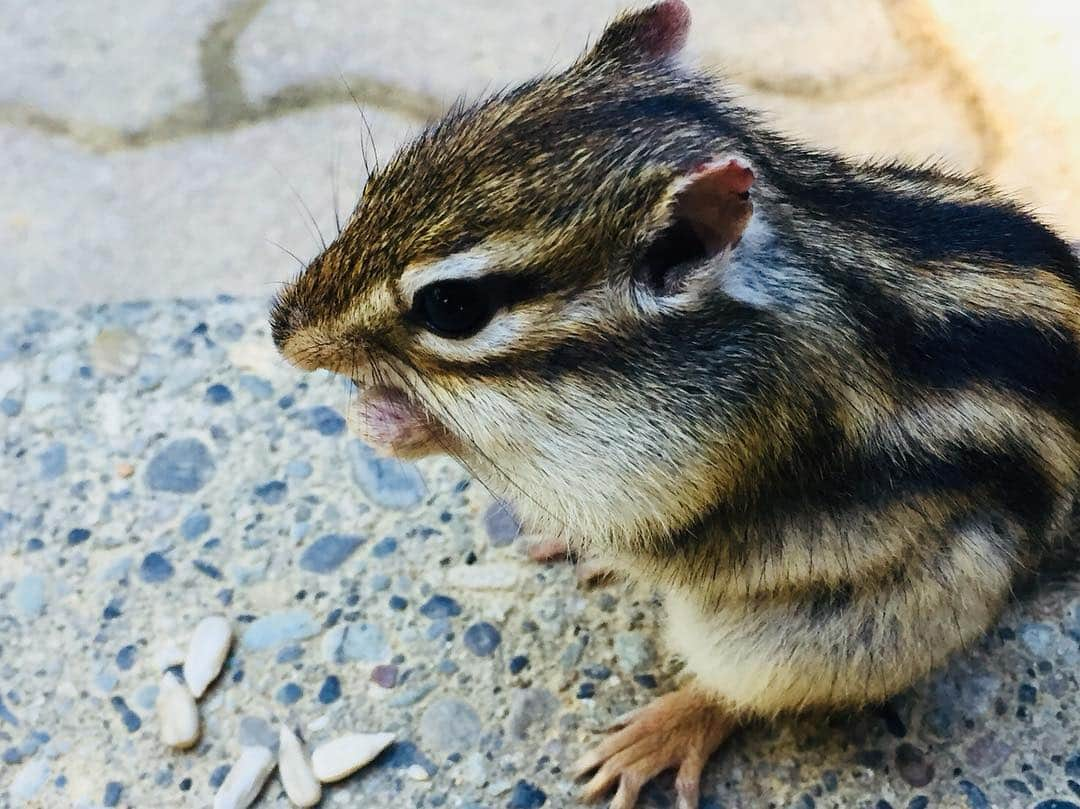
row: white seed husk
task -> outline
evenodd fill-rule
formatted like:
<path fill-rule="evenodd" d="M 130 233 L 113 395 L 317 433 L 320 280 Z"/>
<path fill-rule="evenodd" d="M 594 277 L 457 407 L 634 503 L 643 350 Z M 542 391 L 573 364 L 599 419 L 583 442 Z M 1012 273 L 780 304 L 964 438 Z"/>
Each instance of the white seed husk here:
<path fill-rule="evenodd" d="M 222 615 L 206 617 L 198 625 L 193 633 L 183 667 L 184 677 L 193 695 L 198 699 L 204 694 L 208 686 L 219 674 L 232 642 L 232 630 L 228 620 Z"/>
<path fill-rule="evenodd" d="M 187 687 L 175 674 L 166 671 L 163 675 L 156 703 L 156 712 L 159 718 L 161 739 L 166 745 L 179 749 L 188 749 L 197 742 L 200 734 L 200 721 L 195 699 Z"/>
<path fill-rule="evenodd" d="M 395 740 L 394 733 L 353 733 L 327 742 L 316 748 L 312 756 L 312 767 L 317 778 L 324 783 L 330 783 L 343 779 L 370 762 Z"/>
<path fill-rule="evenodd" d="M 268 748 L 259 746 L 243 747 L 240 757 L 232 767 L 217 793 L 214 800 L 213 809 L 247 809 L 256 799 L 275 766 L 274 756 Z"/>
<path fill-rule="evenodd" d="M 297 807 L 312 807 L 319 803 L 322 791 L 320 781 L 316 778 L 301 742 L 288 727 L 282 726 L 280 731 L 278 763 L 279 776 L 288 798 Z"/>

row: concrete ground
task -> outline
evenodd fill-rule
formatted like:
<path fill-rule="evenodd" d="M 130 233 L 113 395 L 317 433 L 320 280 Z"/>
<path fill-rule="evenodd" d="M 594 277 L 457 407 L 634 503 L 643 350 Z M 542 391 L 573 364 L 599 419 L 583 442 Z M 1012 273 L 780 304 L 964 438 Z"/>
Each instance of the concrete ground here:
<path fill-rule="evenodd" d="M 0 340 L 0 806 L 205 806 L 243 742 L 262 740 L 277 720 L 297 725 L 315 742 L 349 730 L 393 730 L 399 741 L 366 772 L 327 792 L 327 806 L 563 807 L 577 805 L 563 769 L 610 717 L 672 685 L 677 672 L 655 643 L 657 611 L 650 594 L 615 588 L 579 592 L 568 568 L 523 563 L 511 521 L 452 463 L 385 464 L 344 435 L 339 415 L 348 394 L 335 380 L 297 375 L 277 361 L 268 342 L 264 309 L 274 286 L 317 250 L 316 228 L 332 233 L 334 205 L 348 211 L 363 184 L 367 136 L 352 95 L 364 109 L 383 157 L 463 92 L 472 95 L 568 61 L 620 4 L 614 0 L 378 4 L 320 0 L 211 0 L 75 3 L 0 2 L 0 270 L 5 280 Z M 1080 3 L 985 0 L 697 0 L 691 45 L 702 62 L 725 73 L 746 103 L 768 111 L 778 127 L 852 154 L 944 160 L 996 178 L 1075 240 L 1080 231 Z M 741 733 L 708 771 L 705 807 L 1064 808 L 1080 806 L 1080 599 L 1073 587 L 1015 609 L 979 647 L 878 714 L 787 721 Z M 156 739 L 157 653 L 212 611 L 229 615 L 242 637 L 203 706 L 204 740 L 191 754 L 168 753 Z M 669 780 L 648 792 L 646 806 L 670 807 Z M 287 806 L 275 781 L 260 805 Z"/>
<path fill-rule="evenodd" d="M 542 3 L 453 2 L 357 3 L 310 0 L 188 0 L 181 14 L 166 0 L 32 3 L 4 0 L 0 36 L 0 236 L 0 265 L 9 306 L 213 294 L 257 295 L 294 273 L 294 262 L 274 242 L 307 259 L 317 248 L 304 204 L 326 234 L 333 228 L 333 198 L 347 211 L 363 183 L 364 130 L 350 91 L 370 117 L 378 151 L 384 156 L 461 93 L 472 96 L 570 60 L 621 4 L 618 0 L 552 0 Z M 753 3 L 698 0 L 691 44 L 704 64 L 724 72 L 747 103 L 772 113 L 776 125 L 815 142 L 860 155 L 938 158 L 994 177 L 1074 238 L 1080 238 L 1080 6 L 1068 0 L 1032 0 L 1019 12 L 1010 0 L 763 0 Z"/>

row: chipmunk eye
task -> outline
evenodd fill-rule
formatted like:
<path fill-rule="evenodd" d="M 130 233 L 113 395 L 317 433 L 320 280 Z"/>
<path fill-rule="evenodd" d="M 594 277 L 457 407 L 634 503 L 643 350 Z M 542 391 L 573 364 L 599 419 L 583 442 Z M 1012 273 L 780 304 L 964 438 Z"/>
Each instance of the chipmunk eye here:
<path fill-rule="evenodd" d="M 482 285 L 464 280 L 452 280 L 433 283 L 420 289 L 413 298 L 412 315 L 421 325 L 439 336 L 454 339 L 467 338 L 479 332 L 490 320 L 494 313 L 492 301 Z"/>

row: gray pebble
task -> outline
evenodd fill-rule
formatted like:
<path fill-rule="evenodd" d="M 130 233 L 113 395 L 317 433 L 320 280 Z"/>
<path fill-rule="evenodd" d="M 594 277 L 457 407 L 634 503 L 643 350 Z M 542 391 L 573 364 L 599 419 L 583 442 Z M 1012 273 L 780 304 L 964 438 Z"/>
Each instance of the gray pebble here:
<path fill-rule="evenodd" d="M 1002 740 L 993 732 L 989 732 L 972 741 L 974 742 L 966 749 L 965 756 L 967 763 L 981 771 L 989 771 L 998 769 L 1007 759 L 1013 750 L 1012 746 Z"/>
<path fill-rule="evenodd" d="M 238 738 L 240 746 L 261 746 L 273 750 L 277 750 L 278 740 L 278 735 L 266 721 L 260 718 L 245 715 L 240 721 L 239 725 Z"/>
<path fill-rule="evenodd" d="M 28 802 L 35 796 L 48 777 L 50 768 L 44 759 L 35 759 L 24 765 L 16 774 L 9 787 L 9 795 L 18 801 Z"/>
<path fill-rule="evenodd" d="M 453 630 L 450 620 L 445 618 L 440 618 L 432 621 L 425 633 L 428 640 L 437 640 L 445 638 L 451 634 Z"/>
<path fill-rule="evenodd" d="M 280 649 L 275 660 L 279 663 L 287 663 L 296 661 L 304 656 L 304 650 L 302 646 L 298 645 L 289 645 Z"/>
<path fill-rule="evenodd" d="M 1028 623 L 1020 627 L 1018 634 L 1021 641 L 1028 650 L 1039 659 L 1048 659 L 1054 657 L 1057 633 L 1055 629 L 1049 625 L 1040 623 Z"/>
<path fill-rule="evenodd" d="M 420 608 L 419 613 L 424 616 L 431 619 L 450 618 L 461 614 L 462 609 L 456 600 L 448 596 L 440 594 L 435 594 L 428 599 Z"/>
<path fill-rule="evenodd" d="M 228 574 L 235 584 L 240 587 L 245 587 L 260 583 L 266 579 L 269 560 L 267 559 L 253 566 L 246 566 L 235 564 L 231 564 L 227 566 L 227 570 Z"/>
<path fill-rule="evenodd" d="M 133 695 L 133 701 L 137 706 L 145 711 L 154 711 L 159 691 L 158 685 L 148 684 L 137 689 Z"/>
<path fill-rule="evenodd" d="M 146 478 L 147 485 L 154 490 L 178 493 L 194 493 L 203 487 L 211 478 L 215 469 L 213 458 L 205 445 L 197 439 L 189 438 L 174 441 L 166 445 L 152 458 L 147 467 Z"/>
<path fill-rule="evenodd" d="M 35 755 L 40 748 L 50 740 L 49 734 L 41 731 L 32 731 L 19 746 L 18 751 L 23 758 L 29 758 Z"/>
<path fill-rule="evenodd" d="M 426 708 L 420 720 L 419 730 L 424 749 L 447 755 L 472 749 L 477 745 L 482 728 L 480 720 L 475 710 L 466 702 L 456 699 L 443 699 L 434 702 Z"/>
<path fill-rule="evenodd" d="M 483 522 L 492 546 L 497 547 L 503 547 L 512 543 L 521 534 L 521 527 L 520 523 L 509 505 L 497 500 L 490 505 L 484 515 Z"/>
<path fill-rule="evenodd" d="M 384 574 L 376 574 L 371 577 L 370 586 L 374 592 L 383 592 L 389 589 L 392 583 L 390 577 Z"/>
<path fill-rule="evenodd" d="M 301 416 L 307 428 L 316 431 L 325 436 L 333 436 L 342 434 L 346 428 L 346 421 L 338 412 L 328 406 L 317 406 L 302 412 Z"/>
<path fill-rule="evenodd" d="M 309 462 L 302 460 L 293 460 L 288 463 L 285 468 L 285 474 L 287 478 L 301 479 L 305 479 L 311 476 L 313 470 L 312 466 Z"/>
<path fill-rule="evenodd" d="M 376 663 L 384 662 L 392 656 L 392 652 L 382 629 L 377 625 L 365 623 L 350 625 L 346 630 L 340 650 L 341 655 L 344 661 L 358 661 Z"/>
<path fill-rule="evenodd" d="M 211 522 L 211 517 L 205 510 L 198 510 L 187 515 L 182 522 L 180 526 L 181 534 L 185 540 L 192 541 L 204 534 L 210 528 Z"/>
<path fill-rule="evenodd" d="M 0 720 L 13 726 L 19 726 L 19 719 L 9 710 L 5 704 L 2 696 L 0 696 Z"/>
<path fill-rule="evenodd" d="M 28 574 L 17 582 L 11 593 L 11 598 L 18 612 L 28 619 L 34 619 L 43 614 L 45 606 L 45 578 L 38 574 Z"/>
<path fill-rule="evenodd" d="M 435 684 L 425 684 L 427 685 L 404 691 L 389 700 L 388 704 L 392 707 L 407 707 L 416 704 L 422 700 L 436 688 Z"/>
<path fill-rule="evenodd" d="M 896 749 L 896 760 L 897 770 L 901 776 L 909 785 L 918 788 L 925 786 L 934 778 L 935 770 L 933 763 L 927 759 L 922 750 L 908 743 L 903 743 Z"/>
<path fill-rule="evenodd" d="M 381 458 L 369 447 L 359 440 L 354 439 L 349 442 L 347 449 L 354 481 L 372 501 L 379 505 L 393 509 L 406 509 L 417 505 L 423 500 L 426 490 L 423 478 L 416 467 L 393 459 Z"/>
<path fill-rule="evenodd" d="M 272 480 L 258 486 L 254 490 L 255 496 L 267 505 L 278 505 L 284 500 L 287 493 L 287 485 L 284 481 Z"/>
<path fill-rule="evenodd" d="M 273 613 L 258 619 L 248 626 L 242 637 L 242 645 L 249 650 L 263 650 L 312 637 L 319 632 L 319 625 L 308 611 L 301 609 L 296 609 Z"/>
<path fill-rule="evenodd" d="M 347 629 L 347 625 L 338 625 L 329 630 L 322 638 L 320 645 L 321 650 L 324 661 L 328 663 L 340 663 L 344 662 L 341 649 Z"/>
<path fill-rule="evenodd" d="M 624 669 L 632 671 L 649 666 L 655 660 L 655 650 L 651 641 L 639 633 L 634 631 L 619 633 L 614 639 L 614 649 L 616 658 Z"/>
<path fill-rule="evenodd" d="M 467 649 L 479 657 L 487 657 L 492 655 L 501 642 L 501 634 L 493 625 L 487 622 L 481 622 L 469 626 L 464 633 L 463 641 Z"/>
<path fill-rule="evenodd" d="M 304 570 L 317 573 L 329 573 L 336 569 L 353 554 L 359 545 L 363 543 L 363 538 L 355 535 L 333 534 L 327 534 L 317 539 L 302 552 L 298 565 Z"/>
<path fill-rule="evenodd" d="M 507 722 L 508 731 L 512 738 L 525 741 L 530 730 L 543 731 L 549 726 L 559 701 L 550 691 L 542 688 L 524 688 L 515 690 L 511 699 L 511 707 Z"/>
<path fill-rule="evenodd" d="M 388 689 L 394 688 L 397 684 L 399 673 L 399 668 L 395 665 L 376 665 L 372 671 L 371 680 L 381 687 Z"/>
<path fill-rule="evenodd" d="M 239 387 L 244 390 L 257 400 L 264 400 L 270 398 L 273 394 L 273 388 L 270 382 L 263 378 L 252 374 L 242 374 L 238 380 Z"/>
<path fill-rule="evenodd" d="M 102 805 L 108 809 L 112 807 L 116 807 L 119 803 L 123 790 L 123 785 L 119 782 L 115 781 L 111 781 L 106 784 Z"/>
<path fill-rule="evenodd" d="M 139 568 L 139 575 L 142 580 L 148 583 L 159 583 L 170 579 L 174 574 L 174 567 L 163 554 L 152 552 L 145 556 Z"/>
<path fill-rule="evenodd" d="M 67 469 L 67 449 L 63 443 L 57 442 L 47 447 L 39 456 L 40 477 L 44 480 L 53 480 L 64 474 Z"/>
<path fill-rule="evenodd" d="M 569 670 L 575 668 L 581 659 L 589 639 L 588 635 L 581 635 L 573 640 L 564 650 L 560 657 L 560 666 L 565 670 Z"/>

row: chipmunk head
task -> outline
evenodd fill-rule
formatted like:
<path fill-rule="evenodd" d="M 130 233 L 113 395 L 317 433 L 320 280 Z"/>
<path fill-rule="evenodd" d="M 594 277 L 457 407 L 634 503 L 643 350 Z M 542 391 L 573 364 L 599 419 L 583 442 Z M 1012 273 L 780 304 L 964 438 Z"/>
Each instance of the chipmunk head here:
<path fill-rule="evenodd" d="M 273 336 L 284 356 L 302 369 L 326 368 L 355 378 L 361 391 L 351 420 L 362 438 L 389 453 L 407 458 L 447 450 L 524 508 L 576 521 L 599 531 L 616 511 L 627 525 L 677 519 L 661 512 L 642 490 L 659 487 L 667 493 L 697 465 L 716 465 L 701 453 L 715 383 L 738 368 L 702 367 L 692 352 L 700 329 L 746 328 L 746 307 L 721 295 L 723 269 L 737 251 L 751 215 L 754 170 L 748 160 L 745 115 L 728 106 L 711 81 L 679 64 L 676 58 L 688 34 L 689 12 L 680 0 L 666 1 L 613 21 L 593 48 L 565 72 L 535 80 L 471 106 L 458 105 L 371 177 L 343 232 L 280 296 L 273 310 Z M 691 485 L 674 510 L 683 512 L 709 493 Z M 714 350 L 709 364 L 725 359 Z"/>

